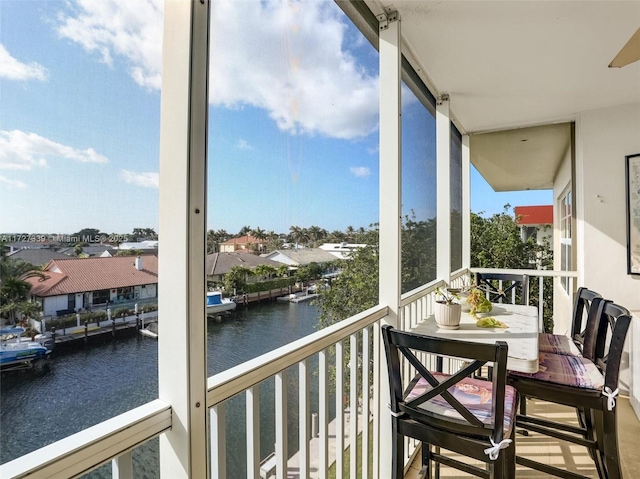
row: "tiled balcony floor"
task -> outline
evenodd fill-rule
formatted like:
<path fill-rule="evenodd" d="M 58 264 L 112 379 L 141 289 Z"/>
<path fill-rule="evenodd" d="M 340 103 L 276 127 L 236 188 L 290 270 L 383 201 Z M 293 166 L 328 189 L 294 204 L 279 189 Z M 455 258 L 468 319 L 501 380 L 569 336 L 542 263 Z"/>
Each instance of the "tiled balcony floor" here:
<path fill-rule="evenodd" d="M 530 432 L 528 436 L 517 435 L 517 454 L 544 463 L 565 467 L 570 470 L 590 477 L 597 478 L 597 474 L 586 448 L 564 442 L 535 433 Z M 639 477 L 640 465 L 640 422 L 633 411 L 627 398 L 621 398 L 617 401 L 618 413 L 618 434 L 623 474 L 625 478 Z M 577 424 L 576 416 L 572 409 L 545 402 L 529 399 L 528 404 L 528 413 L 539 415 L 568 423 Z M 524 478 L 547 479 L 549 475 L 517 465 L 517 478 Z M 441 478 L 468 478 L 472 476 L 448 467 L 441 467 Z M 405 476 L 405 479 L 420 479 L 420 460 L 419 456 Z"/>

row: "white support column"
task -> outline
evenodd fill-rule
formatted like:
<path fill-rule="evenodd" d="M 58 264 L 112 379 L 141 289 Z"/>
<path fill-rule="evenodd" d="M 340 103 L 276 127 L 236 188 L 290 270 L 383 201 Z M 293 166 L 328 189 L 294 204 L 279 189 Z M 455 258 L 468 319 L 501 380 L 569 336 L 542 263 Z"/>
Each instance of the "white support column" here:
<path fill-rule="evenodd" d="M 207 175 L 208 49 L 209 1 L 174 0 L 165 2 L 164 16 L 163 69 L 161 104 L 159 231 L 165 253 L 159 257 L 159 337 L 158 344 L 159 398 L 172 406 L 172 429 L 160 437 L 160 472 L 163 479 L 209 477 L 208 465 L 206 391 L 206 345 L 205 286 L 206 185 Z"/>
<path fill-rule="evenodd" d="M 470 171 L 470 149 L 469 147 L 470 139 L 469 135 L 462 135 L 462 268 L 471 268 L 470 252 L 471 246 L 471 224 L 470 220 L 471 206 L 470 198 L 471 194 Z"/>
<path fill-rule="evenodd" d="M 276 479 L 286 479 L 288 476 L 288 469 L 287 464 L 288 454 L 287 441 L 288 443 L 287 419 L 288 415 L 287 384 L 287 372 L 284 370 L 275 375 L 275 420 L 276 440 L 275 444 L 276 466 Z"/>
<path fill-rule="evenodd" d="M 215 406 L 211 410 L 211 432 L 213 440 L 210 451 L 211 469 L 211 479 L 227 479 L 226 456 L 226 401 Z"/>
<path fill-rule="evenodd" d="M 344 433 L 345 429 L 344 396 L 345 387 L 344 380 L 344 344 L 342 340 L 335 344 L 335 382 L 336 386 L 335 403 L 335 446 L 335 475 L 336 479 L 343 479 L 344 465 Z"/>
<path fill-rule="evenodd" d="M 256 385 L 246 390 L 246 425 L 247 463 L 247 479 L 253 479 L 260 476 L 260 431 L 259 390 L 260 386 Z"/>
<path fill-rule="evenodd" d="M 329 459 L 328 460 L 329 450 L 328 432 L 329 414 L 329 409 L 328 404 L 329 400 L 328 393 L 329 390 L 327 349 L 319 353 L 318 365 L 319 373 L 319 381 L 318 385 L 319 395 L 319 435 L 318 470 L 320 479 L 327 479 L 328 475 Z"/>
<path fill-rule="evenodd" d="M 401 55 L 401 27 L 398 12 L 387 10 L 385 14 L 377 16 L 380 23 L 379 39 L 380 85 L 380 198 L 379 293 L 380 303 L 389 307 L 389 314 L 382 322 L 397 327 L 401 292 Z M 379 333 L 374 336 L 374 348 L 377 352 L 374 367 L 374 388 L 378 393 L 377 410 L 374 416 L 374 443 L 373 447 L 374 467 L 374 477 L 387 478 L 392 476 L 391 453 L 391 422 L 388 409 L 389 397 L 389 387 L 385 356 Z"/>
<path fill-rule="evenodd" d="M 309 443 L 311 436 L 309 428 L 310 420 L 310 399 L 309 395 L 310 387 L 310 375 L 309 362 L 306 358 L 299 363 L 299 479 L 309 479 L 310 473 L 309 455 L 310 451 Z"/>
<path fill-rule="evenodd" d="M 451 189 L 450 171 L 451 131 L 449 105 L 449 98 L 447 94 L 437 99 L 436 114 L 436 152 L 437 174 L 437 278 L 449 282 L 451 274 Z"/>

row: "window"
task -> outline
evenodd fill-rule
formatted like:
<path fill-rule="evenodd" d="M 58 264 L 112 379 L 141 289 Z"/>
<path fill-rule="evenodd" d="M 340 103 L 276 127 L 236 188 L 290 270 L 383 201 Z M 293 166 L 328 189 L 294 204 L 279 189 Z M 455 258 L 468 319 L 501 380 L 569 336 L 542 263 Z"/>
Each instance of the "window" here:
<path fill-rule="evenodd" d="M 436 143 L 435 120 L 435 100 L 405 60 L 403 67 L 402 110 L 402 293 L 408 292 L 436 278 Z"/>
<path fill-rule="evenodd" d="M 93 291 L 93 298 L 92 303 L 93 305 L 104 304 L 109 300 L 110 296 L 110 290 L 101 290 L 97 291 Z"/>
<path fill-rule="evenodd" d="M 456 271 L 462 267 L 462 196 L 462 136 L 455 126 L 451 124 L 450 178 L 451 191 L 450 192 L 451 225 L 451 261 L 450 266 L 452 271 Z"/>
<path fill-rule="evenodd" d="M 74 293 L 70 293 L 72 294 L 68 294 L 68 304 L 67 309 L 71 310 L 75 310 L 76 306 L 76 298 Z"/>
<path fill-rule="evenodd" d="M 561 211 L 559 215 L 560 219 L 560 270 L 565 271 L 570 271 L 573 269 L 572 258 L 572 209 L 571 190 L 568 190 L 561 198 L 559 207 Z M 561 279 L 561 283 L 566 292 L 570 294 L 569 287 L 569 278 L 563 277 Z"/>
<path fill-rule="evenodd" d="M 0 143 L 3 157 L 0 161 L 0 205 L 20 205 L 15 208 L 2 208 L 0 233 L 23 232 L 36 243 L 90 257 L 61 259 L 68 266 L 64 273 L 69 279 L 54 285 L 44 281 L 37 286 L 48 289 L 44 296 L 44 324 L 48 329 L 55 325 L 57 311 L 80 309 L 80 321 L 87 321 L 94 334 L 100 327 L 105 338 L 113 337 L 107 328 L 105 304 L 118 286 L 117 272 L 106 273 L 102 265 L 118 258 L 97 258 L 106 251 L 137 238 L 152 239 L 158 227 L 158 173 L 160 125 L 160 85 L 162 56 L 163 2 L 135 2 L 135 9 L 125 2 L 55 2 L 37 0 L 25 2 L 0 2 L 0 48 L 3 58 L 0 77 Z M 38 404 L 46 396 L 57 398 L 47 402 L 46 413 L 28 414 L 18 422 L 3 416 L 0 420 L 0 463 L 4 463 L 157 398 L 157 342 L 140 342 L 134 337 L 118 337 L 116 350 L 108 341 L 98 344 L 90 341 L 86 348 L 82 339 L 77 342 L 81 356 L 59 348 L 40 377 L 21 378 L 29 387 L 4 387 L 0 396 L 0 411 L 21 411 L 25 404 Z M 91 477 L 112 477 L 108 471 L 92 473 Z M 56 193 L 44 195 L 53 185 Z M 82 286 L 70 290 L 66 283 Z M 50 282 L 60 275 L 50 274 Z M 4 74 L 8 64 L 11 74 Z"/>

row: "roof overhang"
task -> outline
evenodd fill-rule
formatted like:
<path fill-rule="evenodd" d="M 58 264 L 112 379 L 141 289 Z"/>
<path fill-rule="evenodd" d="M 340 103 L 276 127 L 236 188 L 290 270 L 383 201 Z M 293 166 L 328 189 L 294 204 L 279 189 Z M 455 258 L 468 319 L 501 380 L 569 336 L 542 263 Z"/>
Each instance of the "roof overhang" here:
<path fill-rule="evenodd" d="M 570 154 L 572 128 L 570 123 L 557 124 L 471 135 L 470 140 L 471 161 L 478 171 L 493 188 L 496 192 L 528 190 L 551 189 L 557 172 L 564 159 Z"/>
<path fill-rule="evenodd" d="M 610 63 L 640 25 L 640 1 L 593 0 L 561 1 L 506 1 L 364 0 L 374 15 L 382 13 L 386 7 L 397 10 L 401 19 L 404 56 L 436 97 L 448 93 L 453 122 L 462 133 L 472 134 L 472 162 L 497 191 L 549 188 L 568 144 L 566 124 L 579 120 L 580 112 L 640 102 L 640 62 L 636 61 L 621 68 L 608 68 Z M 530 128 L 552 125 L 549 129 Z M 529 139 L 521 142 L 522 134 Z"/>

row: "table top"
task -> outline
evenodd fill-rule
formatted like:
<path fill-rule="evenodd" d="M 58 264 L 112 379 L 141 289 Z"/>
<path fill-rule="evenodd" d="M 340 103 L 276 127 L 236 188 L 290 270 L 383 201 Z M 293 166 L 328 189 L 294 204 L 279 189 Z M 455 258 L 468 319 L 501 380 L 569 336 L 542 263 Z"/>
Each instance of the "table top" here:
<path fill-rule="evenodd" d="M 538 316 L 537 307 L 533 306 L 506 304 L 493 304 L 493 310 L 488 315 L 506 324 L 508 328 L 483 328 L 476 326 L 476 319 L 467 312 L 462 312 L 459 330 L 441 329 L 436 323 L 433 315 L 426 318 L 423 322 L 412 328 L 411 332 L 449 339 L 453 339 L 492 344 L 499 340 L 508 343 L 508 354 L 507 367 L 511 370 L 528 373 L 534 373 L 538 371 Z"/>

